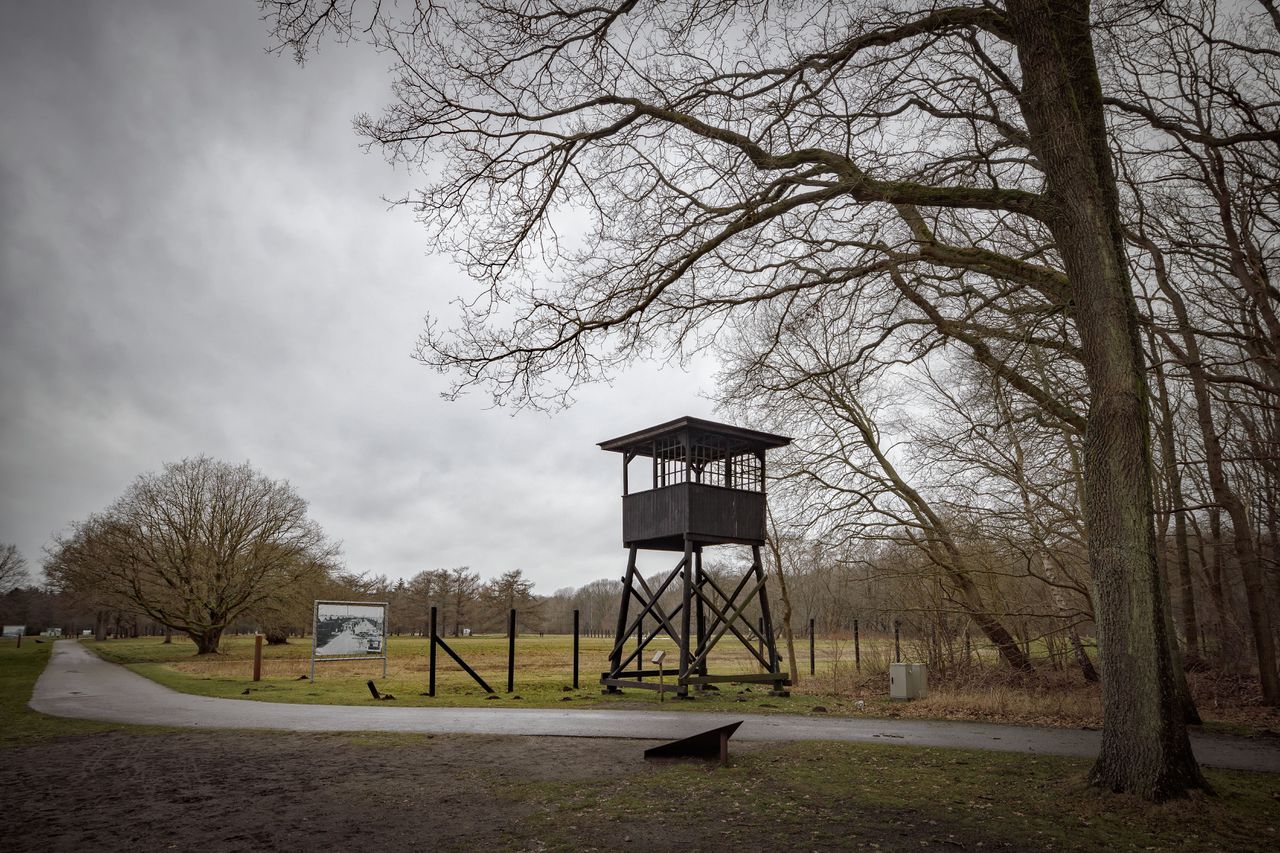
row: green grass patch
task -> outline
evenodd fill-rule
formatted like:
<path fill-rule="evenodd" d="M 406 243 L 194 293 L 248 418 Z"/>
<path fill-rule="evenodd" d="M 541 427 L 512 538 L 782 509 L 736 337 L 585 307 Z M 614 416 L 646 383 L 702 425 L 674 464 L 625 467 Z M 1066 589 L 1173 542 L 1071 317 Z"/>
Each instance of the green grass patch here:
<path fill-rule="evenodd" d="M 120 728 L 118 725 L 48 716 L 36 712 L 28 706 L 36 681 L 47 663 L 53 647 L 52 642 L 37 643 L 34 638 L 27 637 L 19 648 L 14 639 L 7 638 L 0 642 L 0 745 L 19 745 L 50 738 L 68 735 L 84 734 Z"/>
<path fill-rule="evenodd" d="M 620 695 L 602 695 L 598 682 L 613 641 L 601 638 L 581 639 L 579 688 L 573 690 L 571 644 L 567 637 L 526 635 L 518 638 L 514 690 L 506 692 L 507 638 L 486 636 L 447 639 L 452 648 L 477 670 L 496 692 L 488 695 L 440 650 L 437 659 L 437 696 L 425 696 L 428 686 L 427 640 L 419 637 L 392 637 L 388 643 L 388 675 L 382 676 L 382 660 L 321 662 L 316 665 L 316 682 L 310 682 L 310 644 L 305 640 L 263 649 L 263 679 L 252 682 L 253 637 L 224 637 L 220 655 L 196 656 L 192 643 L 176 639 L 166 646 L 159 637 L 84 643 L 104 658 L 122 664 L 144 676 L 180 692 L 217 697 L 305 704 L 376 705 L 365 683 L 373 678 L 380 692 L 395 696 L 395 705 L 430 707 L 478 707 L 499 705 L 550 708 L 660 707 L 657 691 L 629 690 Z M 672 710 L 720 710 L 759 713 L 804 713 L 823 706 L 830 713 L 853 712 L 854 699 L 826 699 L 810 696 L 770 697 L 766 686 L 723 685 L 721 690 L 699 693 L 694 701 L 682 702 L 669 698 L 661 707 Z M 744 673 L 753 671 L 742 659 L 725 661 Z M 865 703 L 867 707 L 888 707 L 888 700 Z"/>
<path fill-rule="evenodd" d="M 1280 776 L 1229 771 L 1206 772 L 1217 793 L 1154 806 L 1131 797 L 1102 794 L 1084 783 L 1088 760 L 940 749 L 835 743 L 803 743 L 782 746 L 742 744 L 726 769 L 687 763 L 594 784 L 552 782 L 520 783 L 520 795 L 541 807 L 532 820 L 532 834 L 553 850 L 614 849 L 623 834 L 642 844 L 648 826 L 705 826 L 713 829 L 707 841 L 724 850 L 779 845 L 792 849 L 964 849 L 1009 848 L 1021 850 L 1275 850 L 1280 842 Z"/>

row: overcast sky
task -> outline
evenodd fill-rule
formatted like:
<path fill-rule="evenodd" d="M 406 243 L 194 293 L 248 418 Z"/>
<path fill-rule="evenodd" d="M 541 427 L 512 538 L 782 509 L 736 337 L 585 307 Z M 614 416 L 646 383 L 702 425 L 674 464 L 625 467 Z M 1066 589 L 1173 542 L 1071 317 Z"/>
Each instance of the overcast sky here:
<path fill-rule="evenodd" d="M 552 416 L 495 410 L 480 396 L 449 404 L 438 397 L 448 382 L 410 357 L 427 311 L 452 316 L 447 303 L 473 286 L 448 258 L 437 254 L 407 209 L 389 209 L 382 200 L 415 185 L 415 178 L 360 150 L 350 122 L 356 112 L 375 112 L 387 98 L 386 61 L 362 47 L 328 46 L 303 68 L 266 52 L 266 29 L 253 2 L 5 2 L 0 52 L 0 542 L 14 542 L 35 567 L 50 536 L 115 500 L 138 474 L 202 452 L 291 482 L 355 571 L 408 577 L 422 569 L 468 565 L 486 577 L 513 568 L 525 569 L 541 593 L 621 574 L 619 459 L 594 443 L 684 414 L 712 417 L 710 364 L 693 371 L 639 365 L 610 387 L 589 388 L 571 410 Z"/>

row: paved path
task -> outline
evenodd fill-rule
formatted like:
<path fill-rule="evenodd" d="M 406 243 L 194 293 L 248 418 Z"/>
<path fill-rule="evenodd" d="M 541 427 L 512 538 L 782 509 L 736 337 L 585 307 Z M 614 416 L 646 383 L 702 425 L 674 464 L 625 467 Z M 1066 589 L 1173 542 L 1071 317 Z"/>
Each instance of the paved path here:
<path fill-rule="evenodd" d="M 738 720 L 744 721 L 735 738 L 761 741 L 828 740 L 965 748 L 1092 757 L 1098 753 L 1098 732 L 961 722 L 687 712 L 530 709 L 369 707 L 290 704 L 196 696 L 173 691 L 118 665 L 104 661 L 74 640 L 56 641 L 51 660 L 36 685 L 30 706 L 49 715 L 128 723 L 197 728 L 290 730 L 295 731 L 365 731 L 627 738 L 670 740 Z M 1280 773 L 1280 744 L 1269 740 L 1202 735 L 1192 738 L 1196 757 L 1205 765 Z"/>

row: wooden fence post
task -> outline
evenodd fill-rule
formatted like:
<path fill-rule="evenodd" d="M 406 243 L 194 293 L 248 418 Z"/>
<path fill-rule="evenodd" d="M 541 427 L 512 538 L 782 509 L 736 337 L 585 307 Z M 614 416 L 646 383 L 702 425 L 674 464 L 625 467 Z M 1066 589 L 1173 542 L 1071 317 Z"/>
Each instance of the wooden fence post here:
<path fill-rule="evenodd" d="M 261 681 L 262 655 L 263 634 L 255 632 L 254 666 L 253 664 L 253 682 Z"/>

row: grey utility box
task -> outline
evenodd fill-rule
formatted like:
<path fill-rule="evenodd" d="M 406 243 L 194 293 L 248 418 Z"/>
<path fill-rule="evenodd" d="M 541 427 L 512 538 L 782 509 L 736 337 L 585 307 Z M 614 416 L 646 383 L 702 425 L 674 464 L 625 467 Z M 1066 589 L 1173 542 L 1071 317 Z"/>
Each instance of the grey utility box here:
<path fill-rule="evenodd" d="M 928 696 L 927 681 L 927 666 L 923 664 L 899 663 L 890 663 L 890 699 L 895 700 L 906 700 L 924 698 Z"/>

